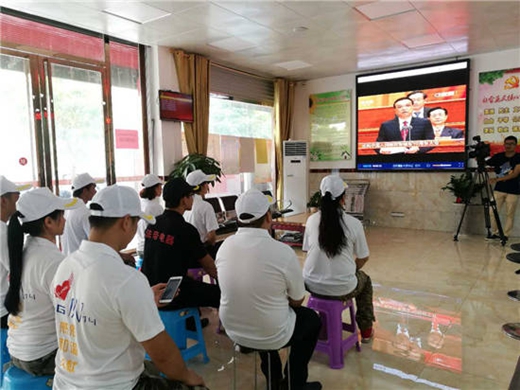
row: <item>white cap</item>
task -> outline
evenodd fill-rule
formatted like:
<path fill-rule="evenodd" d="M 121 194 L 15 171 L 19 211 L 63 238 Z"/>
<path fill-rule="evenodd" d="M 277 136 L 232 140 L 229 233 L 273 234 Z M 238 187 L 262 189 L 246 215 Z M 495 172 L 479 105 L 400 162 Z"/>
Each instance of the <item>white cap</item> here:
<path fill-rule="evenodd" d="M 329 192 L 332 196 L 332 200 L 334 200 L 343 194 L 348 187 L 346 183 L 337 175 L 330 175 L 323 178 L 320 185 L 320 191 L 322 196 L 325 196 L 326 192 Z"/>
<path fill-rule="evenodd" d="M 163 184 L 163 182 L 157 175 L 153 174 L 148 174 L 144 176 L 141 182 L 141 183 L 144 188 L 149 188 L 154 186 L 158 184 Z"/>
<path fill-rule="evenodd" d="M 155 224 L 155 218 L 151 215 L 144 214 L 141 209 L 140 199 L 136 191 L 132 188 L 115 184 L 102 189 L 94 196 L 89 206 L 91 215 L 94 216 L 118 218 L 124 217 L 127 215 L 139 217 L 151 224 Z"/>
<path fill-rule="evenodd" d="M 201 170 L 195 170 L 187 175 L 186 180 L 186 182 L 190 185 L 194 187 L 198 187 L 201 184 L 205 182 L 211 182 L 215 180 L 216 179 L 216 175 L 212 174 L 213 175 L 207 175 Z M 195 192 L 196 191 L 200 188 L 194 188 Z"/>
<path fill-rule="evenodd" d="M 33 187 L 29 184 L 22 185 L 18 185 L 12 182 L 6 178 L 2 175 L 0 175 L 0 196 L 2 196 L 9 193 L 18 193 L 32 188 Z"/>
<path fill-rule="evenodd" d="M 252 188 L 239 196 L 236 202 L 235 207 L 238 220 L 243 223 L 250 223 L 262 217 L 269 209 L 274 202 L 273 198 L 260 192 L 259 190 Z M 249 214 L 253 216 L 252 218 L 247 218 L 242 214 Z"/>
<path fill-rule="evenodd" d="M 72 184 L 72 190 L 75 191 L 83 188 L 90 184 L 95 184 L 98 182 L 103 182 L 101 181 L 96 181 L 90 174 L 86 173 L 81 173 L 83 174 L 79 174 L 73 179 Z"/>
<path fill-rule="evenodd" d="M 52 193 L 49 188 L 45 187 L 41 188 L 36 188 L 23 194 L 17 202 L 17 210 L 21 213 L 20 220 L 24 223 L 38 220 L 50 214 L 56 210 L 66 210 L 78 208 L 80 205 L 77 198 L 61 198 Z"/>

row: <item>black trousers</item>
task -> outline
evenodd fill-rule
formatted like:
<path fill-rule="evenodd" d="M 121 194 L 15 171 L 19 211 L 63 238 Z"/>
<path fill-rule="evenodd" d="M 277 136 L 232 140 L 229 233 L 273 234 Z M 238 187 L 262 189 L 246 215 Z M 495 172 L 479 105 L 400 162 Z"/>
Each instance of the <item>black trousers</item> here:
<path fill-rule="evenodd" d="M 311 358 L 318 339 L 318 335 L 321 327 L 321 321 L 317 313 L 306 307 L 293 308 L 296 314 L 296 321 L 293 334 L 286 346 L 291 346 L 289 358 L 290 366 L 290 376 L 291 390 L 299 390 L 303 389 L 307 381 L 308 375 L 308 364 Z M 278 351 L 270 351 L 268 352 L 260 352 L 262 373 L 268 378 L 268 355 L 270 355 L 271 369 L 271 376 L 270 380 L 272 389 L 279 389 L 283 379 L 282 370 L 282 363 Z M 288 368 L 286 364 L 285 371 L 285 381 L 289 381 L 288 374 Z"/>
<path fill-rule="evenodd" d="M 8 314 L 4 315 L 6 316 L 1 317 L 1 322 L 0 327 L 3 329 L 8 329 Z"/>
<path fill-rule="evenodd" d="M 219 308 L 221 295 L 219 286 L 194 280 L 187 276 L 186 275 L 183 279 L 179 288 L 180 290 L 179 295 L 167 306 L 160 309 L 163 310 L 175 310 L 188 307 L 208 307 Z"/>

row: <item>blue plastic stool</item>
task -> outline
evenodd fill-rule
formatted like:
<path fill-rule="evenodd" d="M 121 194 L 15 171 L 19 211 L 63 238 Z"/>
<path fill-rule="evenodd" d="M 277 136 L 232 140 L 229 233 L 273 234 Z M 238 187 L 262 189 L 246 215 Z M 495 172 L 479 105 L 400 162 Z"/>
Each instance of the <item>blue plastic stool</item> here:
<path fill-rule="evenodd" d="M 5 369 L 4 371 L 4 368 L 9 361 L 10 363 L 10 357 L 6 343 L 7 337 L 7 333 L 8 329 L 0 329 L 1 331 L 0 336 L 0 346 L 1 350 L 0 359 L 0 389 L 2 386 Z"/>
<path fill-rule="evenodd" d="M 203 361 L 206 364 L 209 360 L 206 349 L 205 341 L 203 336 L 199 313 L 197 308 L 185 308 L 180 310 L 170 311 L 159 311 L 160 316 L 165 326 L 165 330 L 175 342 L 180 351 L 183 358 L 186 361 L 202 353 Z M 196 327 L 196 331 L 190 331 L 186 329 L 186 320 L 193 316 Z M 188 339 L 196 341 L 196 343 L 188 347 Z M 148 353 L 145 358 L 149 359 Z"/>
<path fill-rule="evenodd" d="M 2 390 L 48 390 L 52 388 L 53 376 L 34 376 L 12 365 L 5 373 L 3 380 Z"/>

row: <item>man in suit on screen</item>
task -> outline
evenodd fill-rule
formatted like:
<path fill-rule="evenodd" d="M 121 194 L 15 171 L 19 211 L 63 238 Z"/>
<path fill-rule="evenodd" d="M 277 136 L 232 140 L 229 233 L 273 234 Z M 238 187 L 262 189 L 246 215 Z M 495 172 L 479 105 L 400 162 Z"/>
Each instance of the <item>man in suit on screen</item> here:
<path fill-rule="evenodd" d="M 428 116 L 428 112 L 432 109 L 425 107 L 427 96 L 427 94 L 420 90 L 416 90 L 409 93 L 407 97 L 411 99 L 413 103 L 413 117 L 421 118 L 426 119 Z"/>
<path fill-rule="evenodd" d="M 435 138 L 442 137 L 450 137 L 456 139 L 465 137 L 463 131 L 459 129 L 445 126 L 445 124 L 448 118 L 448 112 L 446 108 L 440 107 L 433 107 L 428 113 L 428 118 L 431 122 L 434 133 Z"/>
<path fill-rule="evenodd" d="M 404 141 L 423 140 L 430 140 L 434 139 L 434 135 L 431 123 L 425 119 L 412 117 L 413 109 L 413 103 L 411 98 L 403 97 L 396 100 L 393 104 L 396 116 L 391 120 L 383 122 L 380 127 L 376 142 Z M 381 148 L 378 152 L 382 154 L 405 153 L 409 154 L 424 153 L 432 148 L 420 148 L 417 146 L 411 146 L 402 148 Z"/>

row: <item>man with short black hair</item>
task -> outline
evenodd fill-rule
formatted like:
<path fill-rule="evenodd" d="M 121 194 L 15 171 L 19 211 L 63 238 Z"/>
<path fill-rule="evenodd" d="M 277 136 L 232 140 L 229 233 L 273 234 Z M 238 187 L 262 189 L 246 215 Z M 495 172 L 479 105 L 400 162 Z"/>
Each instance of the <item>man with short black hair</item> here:
<path fill-rule="evenodd" d="M 407 98 L 411 99 L 413 103 L 413 117 L 418 118 L 422 118 L 427 119 L 430 108 L 425 107 L 427 97 L 426 93 L 420 90 L 416 90 L 411 92 L 407 96 Z"/>
<path fill-rule="evenodd" d="M 153 292 L 144 275 L 123 263 L 118 252 L 127 246 L 134 236 L 139 218 L 154 224 L 154 218 L 141 212 L 139 196 L 132 188 L 115 185 L 102 189 L 92 200 L 90 221 L 91 225 L 89 240 L 82 241 L 80 248 L 65 259 L 58 268 L 51 285 L 59 347 L 56 357 L 56 370 L 53 389 L 120 389 L 147 390 L 186 389 L 204 385 L 203 379 L 185 365 L 179 350 L 165 330 L 157 309 L 158 293 L 165 285 L 154 286 Z M 146 350 L 155 366 L 143 362 Z M 159 375 L 157 369 L 166 376 Z"/>
<path fill-rule="evenodd" d="M 90 227 L 88 219 L 89 215 L 89 211 L 86 205 L 93 198 L 97 191 L 95 179 L 89 173 L 83 173 L 76 176 L 72 182 L 72 186 L 73 196 L 78 199 L 79 208 L 65 211 L 65 218 L 67 221 L 64 232 L 61 238 L 63 254 L 67 255 L 78 249 L 82 241 L 88 239 Z"/>
<path fill-rule="evenodd" d="M 236 209 L 239 226 L 237 233 L 225 240 L 218 252 L 216 261 L 222 293 L 219 315 L 228 336 L 235 342 L 244 347 L 260 350 L 262 371 L 268 379 L 270 370 L 271 388 L 275 390 L 285 388 L 290 377 L 291 390 L 319 390 L 323 386 L 318 382 L 307 383 L 308 373 L 308 363 L 314 350 L 321 325 L 320 317 L 313 310 L 301 306 L 305 295 L 305 289 L 300 265 L 297 256 L 292 248 L 272 238 L 269 231 L 272 220 L 269 199 L 257 189 L 251 189 L 237 198 Z M 284 380 L 280 357 L 277 350 L 288 345 L 292 346 L 289 357 L 290 367 L 290 376 L 286 365 Z M 271 369 L 269 370 L 268 355 L 271 355 Z"/>
<path fill-rule="evenodd" d="M 504 139 L 504 147 L 505 151 L 494 155 L 486 161 L 486 165 L 495 167 L 495 171 L 497 174 L 496 178 L 489 179 L 491 184 L 495 184 L 494 193 L 497 209 L 499 212 L 505 202 L 506 208 L 506 220 L 503 228 L 503 232 L 507 240 L 513 228 L 516 209 L 520 192 L 520 184 L 519 180 L 520 172 L 520 154 L 516 152 L 517 140 L 516 136 L 509 136 Z M 491 229 L 492 235 L 485 239 L 500 239 L 496 221 L 493 214 L 491 218 Z"/>
<path fill-rule="evenodd" d="M 455 139 L 460 139 L 464 137 L 464 134 L 462 130 L 455 128 L 449 127 L 445 125 L 447 121 L 448 117 L 448 111 L 446 108 L 440 107 L 434 107 L 429 110 L 427 116 L 431 123 L 434 132 L 435 138 L 442 137 L 449 137 Z"/>
<path fill-rule="evenodd" d="M 171 276 L 183 276 L 178 297 L 166 308 L 171 310 L 184 307 L 211 307 L 218 308 L 220 300 L 220 290 L 218 286 L 194 280 L 186 275 L 189 268 L 203 268 L 207 274 L 217 280 L 217 272 L 213 258 L 208 253 L 200 239 L 199 233 L 195 227 L 184 220 L 183 215 L 186 210 L 190 210 L 193 204 L 194 188 L 181 178 L 175 178 L 168 181 L 163 188 L 163 197 L 166 207 L 164 213 L 158 217 L 155 225 L 149 225 L 145 232 L 144 260 L 142 267 L 142 271 L 148 279 L 151 285 L 162 282 L 167 282 Z"/>

